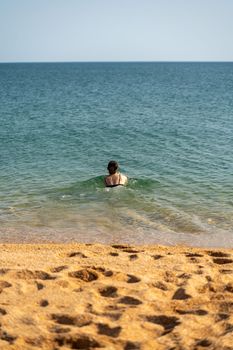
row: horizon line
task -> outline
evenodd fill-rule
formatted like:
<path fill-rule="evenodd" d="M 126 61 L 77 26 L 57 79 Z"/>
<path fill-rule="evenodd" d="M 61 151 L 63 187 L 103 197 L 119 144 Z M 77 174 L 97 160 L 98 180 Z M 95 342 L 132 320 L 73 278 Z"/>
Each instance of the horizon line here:
<path fill-rule="evenodd" d="M 233 63 L 233 60 L 182 60 L 118 60 L 120 61 L 112 60 L 92 60 L 64 61 L 60 60 L 62 61 L 0 61 L 0 64 L 30 64 L 37 63 L 35 64 L 44 63 Z"/>

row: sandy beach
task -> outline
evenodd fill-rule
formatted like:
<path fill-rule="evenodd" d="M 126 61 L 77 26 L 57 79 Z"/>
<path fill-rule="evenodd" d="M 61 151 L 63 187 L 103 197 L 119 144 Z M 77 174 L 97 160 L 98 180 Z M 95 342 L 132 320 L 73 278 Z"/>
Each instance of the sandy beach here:
<path fill-rule="evenodd" d="M 22 350 L 41 349 L 95 349 L 99 348 L 128 350 L 133 349 L 221 349 L 228 350 L 233 349 L 233 250 L 219 249 L 204 249 L 180 247 L 145 246 L 82 244 L 1 244 L 0 267 L 0 349 L 18 349 Z"/>

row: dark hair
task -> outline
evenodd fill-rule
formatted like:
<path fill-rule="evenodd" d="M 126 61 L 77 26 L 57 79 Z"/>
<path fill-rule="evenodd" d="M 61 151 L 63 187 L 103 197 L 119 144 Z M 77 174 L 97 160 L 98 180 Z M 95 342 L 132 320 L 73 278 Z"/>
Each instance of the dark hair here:
<path fill-rule="evenodd" d="M 107 168 L 109 172 L 111 175 L 115 174 L 118 168 L 118 164 L 117 162 L 112 160 L 112 162 L 111 160 L 108 164 L 108 167 Z"/>

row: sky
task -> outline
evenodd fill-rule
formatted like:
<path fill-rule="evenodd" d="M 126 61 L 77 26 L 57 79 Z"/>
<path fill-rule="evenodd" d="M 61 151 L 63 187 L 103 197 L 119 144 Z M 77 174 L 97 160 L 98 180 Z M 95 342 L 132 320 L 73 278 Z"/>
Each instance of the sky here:
<path fill-rule="evenodd" d="M 233 61 L 233 0 L 0 0 L 0 62 L 81 61 Z"/>

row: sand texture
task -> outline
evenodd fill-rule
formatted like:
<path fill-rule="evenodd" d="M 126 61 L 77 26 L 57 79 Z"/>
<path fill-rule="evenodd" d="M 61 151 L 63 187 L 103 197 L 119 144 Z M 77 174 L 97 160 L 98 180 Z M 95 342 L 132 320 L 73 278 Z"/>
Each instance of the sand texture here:
<path fill-rule="evenodd" d="M 41 349 L 122 349 L 126 350 L 137 349 L 164 349 L 169 350 L 182 349 L 205 349 L 228 350 L 233 349 L 233 250 L 217 249 L 203 249 L 180 247 L 140 246 L 115 245 L 111 246 L 80 244 L 0 244 L 0 349 L 18 349 L 22 350 Z"/>

